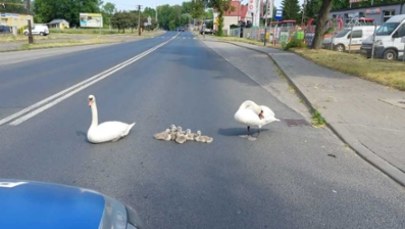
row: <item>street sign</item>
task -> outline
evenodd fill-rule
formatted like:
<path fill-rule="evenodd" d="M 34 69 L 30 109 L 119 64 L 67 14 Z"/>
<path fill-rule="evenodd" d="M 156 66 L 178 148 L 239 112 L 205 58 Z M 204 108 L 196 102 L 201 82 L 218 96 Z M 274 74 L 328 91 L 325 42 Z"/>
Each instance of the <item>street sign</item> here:
<path fill-rule="evenodd" d="M 255 5 L 255 1 L 253 0 L 249 0 L 248 5 L 248 12 L 253 13 L 255 13 L 256 9 Z"/>
<path fill-rule="evenodd" d="M 277 20 L 281 20 L 282 18 L 283 11 L 281 9 L 277 9 L 276 12 L 275 19 Z"/>

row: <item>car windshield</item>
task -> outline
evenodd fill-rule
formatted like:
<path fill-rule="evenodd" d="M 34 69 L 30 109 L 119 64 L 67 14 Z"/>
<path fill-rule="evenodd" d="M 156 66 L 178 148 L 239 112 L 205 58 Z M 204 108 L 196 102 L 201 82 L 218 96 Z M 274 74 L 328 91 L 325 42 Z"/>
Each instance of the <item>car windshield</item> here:
<path fill-rule="evenodd" d="M 396 28 L 398 27 L 399 23 L 397 22 L 393 23 L 386 23 L 381 26 L 377 29 L 376 33 L 377 37 L 379 35 L 388 35 L 392 34 L 392 33 L 395 29 Z"/>
<path fill-rule="evenodd" d="M 343 30 L 338 33 L 337 33 L 335 37 L 338 38 L 340 38 L 346 36 L 347 34 L 350 30 L 351 29 L 345 29 Z"/>

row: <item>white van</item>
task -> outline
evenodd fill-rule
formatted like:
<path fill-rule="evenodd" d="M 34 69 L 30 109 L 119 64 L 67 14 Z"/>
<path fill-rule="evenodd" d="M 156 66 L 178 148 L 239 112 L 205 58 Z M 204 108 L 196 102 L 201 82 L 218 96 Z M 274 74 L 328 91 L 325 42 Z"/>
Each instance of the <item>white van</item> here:
<path fill-rule="evenodd" d="M 49 34 L 49 30 L 47 25 L 43 24 L 35 24 L 31 29 L 32 34 L 35 35 L 47 36 Z M 28 36 L 29 31 L 27 30 L 29 29 L 25 29 L 23 32 L 24 35 Z"/>
<path fill-rule="evenodd" d="M 382 58 L 390 60 L 402 59 L 404 54 L 404 47 L 405 43 L 401 43 L 401 38 L 405 37 L 405 14 L 393 16 L 377 29 L 376 32 L 374 46 L 374 56 L 378 58 Z M 367 57 L 371 57 L 372 52 L 373 40 L 373 36 L 363 41 L 361 48 L 361 53 Z"/>
<path fill-rule="evenodd" d="M 359 50 L 363 40 L 374 34 L 375 27 L 372 25 L 367 25 L 365 26 L 360 26 L 346 27 L 341 31 L 331 38 L 324 39 L 322 44 L 324 48 L 329 49 L 337 50 L 338 51 L 342 51 L 349 50 L 349 44 L 350 46 L 350 50 Z"/>

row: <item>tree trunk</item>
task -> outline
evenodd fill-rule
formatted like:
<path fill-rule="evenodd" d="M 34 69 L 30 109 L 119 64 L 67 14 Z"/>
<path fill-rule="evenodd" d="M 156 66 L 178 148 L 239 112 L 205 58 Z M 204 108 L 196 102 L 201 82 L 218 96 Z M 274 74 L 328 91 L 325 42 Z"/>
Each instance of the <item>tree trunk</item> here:
<path fill-rule="evenodd" d="M 223 11 L 220 11 L 218 17 L 218 30 L 216 35 L 219 36 L 223 36 Z"/>
<path fill-rule="evenodd" d="M 321 45 L 324 33 L 325 33 L 326 27 L 328 20 L 329 13 L 331 9 L 333 0 L 323 0 L 321 8 L 319 14 L 318 20 L 317 20 L 315 33 L 311 48 L 313 49 L 317 49 L 321 48 Z"/>

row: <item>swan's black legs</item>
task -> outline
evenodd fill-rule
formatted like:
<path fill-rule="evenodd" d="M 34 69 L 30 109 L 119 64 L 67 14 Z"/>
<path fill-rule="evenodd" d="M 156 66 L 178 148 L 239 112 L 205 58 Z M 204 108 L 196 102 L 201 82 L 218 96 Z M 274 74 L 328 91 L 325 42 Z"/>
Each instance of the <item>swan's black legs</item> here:
<path fill-rule="evenodd" d="M 256 140 L 256 137 L 258 137 L 260 134 L 260 127 L 258 130 L 257 135 L 255 138 L 254 133 L 253 134 L 250 130 L 250 126 L 247 126 L 248 137 L 250 141 L 251 139 L 252 141 Z"/>

